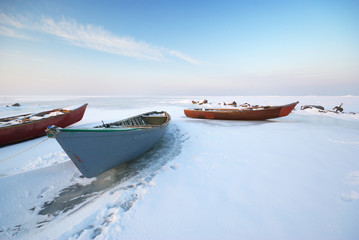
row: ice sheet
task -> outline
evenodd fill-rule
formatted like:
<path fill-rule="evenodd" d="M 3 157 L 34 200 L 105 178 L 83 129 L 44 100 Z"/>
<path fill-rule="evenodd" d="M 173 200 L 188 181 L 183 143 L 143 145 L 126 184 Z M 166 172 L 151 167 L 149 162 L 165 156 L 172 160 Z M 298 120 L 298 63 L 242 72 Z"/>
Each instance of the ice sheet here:
<path fill-rule="evenodd" d="M 0 200 L 0 238 L 49 239 L 277 239 L 357 239 L 359 232 L 357 217 L 359 210 L 359 162 L 357 158 L 359 151 L 359 123 L 358 114 L 345 114 L 323 113 L 311 110 L 299 110 L 301 105 L 321 105 L 328 109 L 343 103 L 344 112 L 359 112 L 359 98 L 355 96 L 333 97 L 308 96 L 300 97 L 288 97 L 203 96 L 199 97 L 173 97 L 144 100 L 100 98 L 80 99 L 90 103 L 83 119 L 71 127 L 91 126 L 115 121 L 150 111 L 167 111 L 171 116 L 172 121 L 164 138 L 154 149 L 134 161 L 112 170 L 96 178 L 84 179 L 55 140 L 50 139 L 34 148 L 30 148 L 45 137 L 6 147 L 0 148 L 0 160 L 9 157 L 27 148 L 31 149 L 9 160 L 0 162 L 0 189 L 1 193 Z M 194 107 L 192 100 L 199 101 L 207 98 L 211 104 L 235 101 L 239 103 L 247 102 L 253 105 L 280 105 L 300 101 L 296 110 L 286 117 L 265 121 L 223 121 L 185 118 L 182 109 Z M 41 104 L 51 106 L 51 102 L 44 100 Z M 61 105 L 67 102 L 57 102 L 53 106 Z"/>

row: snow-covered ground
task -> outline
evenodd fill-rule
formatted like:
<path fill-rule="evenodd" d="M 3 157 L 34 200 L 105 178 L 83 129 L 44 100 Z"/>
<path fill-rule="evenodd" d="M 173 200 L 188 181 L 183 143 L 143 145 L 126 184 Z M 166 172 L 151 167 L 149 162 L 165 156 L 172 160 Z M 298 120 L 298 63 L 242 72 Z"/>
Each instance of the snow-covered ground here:
<path fill-rule="evenodd" d="M 316 239 L 359 239 L 359 114 L 320 113 L 316 110 L 300 110 L 300 106 L 309 104 L 322 106 L 329 110 L 343 102 L 344 112 L 359 112 L 359 97 L 354 96 L 330 97 L 246 97 L 242 96 L 204 97 L 139 97 L 125 98 L 103 97 L 55 97 L 0 97 L 0 117 L 45 110 L 88 102 L 89 106 L 82 121 L 71 126 L 83 126 L 116 120 L 154 110 L 165 110 L 171 115 L 172 121 L 165 135 L 155 147 L 141 157 L 91 179 L 84 179 L 55 140 L 44 137 L 0 148 L 0 239 Z M 277 105 L 300 101 L 296 109 L 287 117 L 264 121 L 222 121 L 185 118 L 183 108 L 195 107 L 191 100 L 200 101 L 205 98 L 215 107 L 220 102 L 231 102 L 267 105 Z M 5 107 L 19 101 L 21 107 Z M 12 158 L 8 158 L 28 148 L 29 150 Z M 44 140 L 40 145 L 29 148 Z"/>

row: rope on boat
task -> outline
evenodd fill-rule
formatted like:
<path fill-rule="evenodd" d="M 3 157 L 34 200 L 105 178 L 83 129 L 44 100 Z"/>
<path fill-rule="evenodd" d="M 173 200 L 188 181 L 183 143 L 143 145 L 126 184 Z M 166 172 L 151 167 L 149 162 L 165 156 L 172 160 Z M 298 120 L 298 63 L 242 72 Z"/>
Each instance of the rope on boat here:
<path fill-rule="evenodd" d="M 21 154 L 29 150 L 42 143 L 49 139 L 48 137 L 43 140 L 30 147 L 26 149 L 11 156 L 4 159 L 0 160 L 0 163 L 4 161 L 8 160 L 15 157 L 16 156 Z"/>
<path fill-rule="evenodd" d="M 51 126 L 50 126 L 45 130 L 46 134 L 49 138 L 56 138 L 56 135 L 61 131 L 59 131 L 57 126 L 53 125 Z"/>

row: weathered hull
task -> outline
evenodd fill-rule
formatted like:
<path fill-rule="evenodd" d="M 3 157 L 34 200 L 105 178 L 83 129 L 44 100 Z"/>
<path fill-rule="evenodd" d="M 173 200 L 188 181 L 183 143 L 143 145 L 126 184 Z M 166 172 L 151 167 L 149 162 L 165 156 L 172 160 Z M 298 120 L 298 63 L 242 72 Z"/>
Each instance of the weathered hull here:
<path fill-rule="evenodd" d="M 56 139 L 61 146 L 77 167 L 84 176 L 89 178 L 111 169 L 123 163 L 131 160 L 141 155 L 150 149 L 162 136 L 166 128 L 162 127 L 163 128 L 121 131 L 97 132 L 61 132 L 57 135 Z"/>
<path fill-rule="evenodd" d="M 39 120 L 36 120 L 16 125 L 7 126 L 7 127 L 0 128 L 0 146 L 3 146 L 31 139 L 46 135 L 45 130 L 48 126 L 55 125 L 62 127 L 66 127 L 77 122 L 81 120 L 83 116 L 87 106 L 87 104 L 85 104 L 80 107 L 63 114 Z M 46 111 L 49 113 L 52 111 Z"/>
<path fill-rule="evenodd" d="M 291 104 L 279 106 L 266 107 L 255 109 L 185 109 L 184 112 L 187 117 L 196 118 L 210 119 L 229 120 L 263 120 L 281 117 L 287 116 L 294 108 L 299 102 L 296 102 Z"/>
<path fill-rule="evenodd" d="M 158 112 L 151 112 L 120 121 L 91 128 L 77 129 L 57 129 L 56 127 L 48 130 L 48 136 L 54 136 L 58 142 L 73 162 L 84 176 L 88 178 L 96 176 L 121 164 L 140 156 L 150 149 L 154 144 L 158 142 L 165 132 L 170 120 L 170 116 L 164 112 L 160 112 L 161 116 L 151 116 L 151 114 L 158 114 Z"/>

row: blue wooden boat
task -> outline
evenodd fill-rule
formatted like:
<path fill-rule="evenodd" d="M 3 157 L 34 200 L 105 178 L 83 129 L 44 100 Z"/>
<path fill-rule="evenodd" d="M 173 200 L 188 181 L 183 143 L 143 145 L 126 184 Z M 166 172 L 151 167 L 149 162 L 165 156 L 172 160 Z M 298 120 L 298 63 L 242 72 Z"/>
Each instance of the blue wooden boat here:
<path fill-rule="evenodd" d="M 90 178 L 100 174 L 134 158 L 138 157 L 147 151 L 157 142 L 158 142 L 164 133 L 170 121 L 170 115 L 164 111 L 160 112 L 155 111 L 142 114 L 116 122 L 101 125 L 90 128 L 61 128 L 53 126 L 46 130 L 48 137 L 55 138 L 73 162 L 84 176 Z"/>

